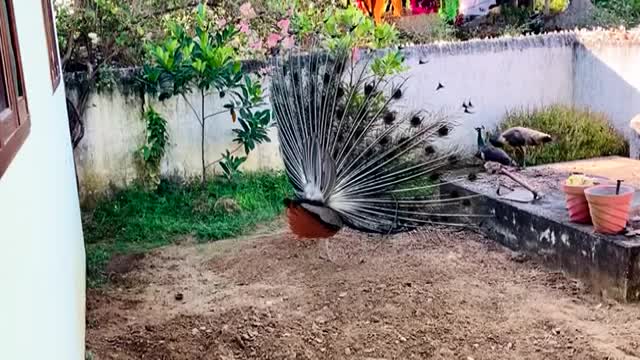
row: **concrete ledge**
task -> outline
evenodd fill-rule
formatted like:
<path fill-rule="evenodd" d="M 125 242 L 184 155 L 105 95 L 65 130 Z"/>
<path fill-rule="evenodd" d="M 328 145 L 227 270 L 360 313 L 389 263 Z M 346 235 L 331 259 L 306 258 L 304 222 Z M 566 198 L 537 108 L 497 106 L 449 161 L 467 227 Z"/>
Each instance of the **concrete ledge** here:
<path fill-rule="evenodd" d="M 557 189 L 547 188 L 545 196 L 535 203 L 529 204 L 517 203 L 499 198 L 492 183 L 493 176 L 481 174 L 478 180 L 473 182 L 466 181 L 442 185 L 440 190 L 442 195 L 457 196 L 479 194 L 480 196 L 471 201 L 471 205 L 457 210 L 467 213 L 496 215 L 478 220 L 481 230 L 491 238 L 509 248 L 526 254 L 539 260 L 551 268 L 561 270 L 584 281 L 592 287 L 593 291 L 623 301 L 640 301 L 640 237 L 630 238 L 623 236 L 607 236 L 594 233 L 592 227 L 570 223 L 564 203 L 564 195 Z M 636 192 L 634 206 L 640 205 L 640 192 Z"/>

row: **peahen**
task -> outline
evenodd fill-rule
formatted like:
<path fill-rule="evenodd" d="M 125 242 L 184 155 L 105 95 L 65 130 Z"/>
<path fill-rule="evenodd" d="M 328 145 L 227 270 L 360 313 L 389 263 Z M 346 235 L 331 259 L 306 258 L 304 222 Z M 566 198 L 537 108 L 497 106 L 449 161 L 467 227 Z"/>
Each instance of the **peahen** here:
<path fill-rule="evenodd" d="M 453 125 L 447 118 L 420 111 L 401 116 L 391 108 L 402 96 L 401 87 L 371 73 L 368 60 L 353 63 L 348 50 L 336 50 L 329 52 L 318 51 L 306 54 L 291 53 L 275 59 L 270 95 L 277 127 L 280 147 L 287 175 L 295 191 L 294 199 L 285 199 L 289 227 L 300 238 L 318 239 L 331 237 L 345 227 L 368 233 L 386 234 L 410 231 L 420 226 L 438 224 L 463 225 L 456 220 L 470 215 L 445 212 L 444 206 L 466 200 L 470 197 L 442 198 L 432 192 L 440 185 L 430 180 L 455 157 L 453 153 L 437 154 L 433 151 L 427 155 L 422 151 L 436 139 L 448 135 Z"/>
<path fill-rule="evenodd" d="M 519 150 L 522 156 L 522 167 L 526 169 L 526 146 L 540 146 L 552 141 L 552 137 L 548 134 L 532 129 L 524 127 L 513 127 L 504 131 L 498 136 L 489 138 L 489 140 L 492 145 L 498 147 L 503 147 L 504 145 L 508 145 Z"/>
<path fill-rule="evenodd" d="M 477 152 L 475 156 L 479 158 L 485 162 L 495 162 L 505 166 L 517 166 L 517 165 L 506 152 L 501 149 L 485 143 L 482 133 L 483 127 L 476 127 L 475 129 L 477 133 Z"/>

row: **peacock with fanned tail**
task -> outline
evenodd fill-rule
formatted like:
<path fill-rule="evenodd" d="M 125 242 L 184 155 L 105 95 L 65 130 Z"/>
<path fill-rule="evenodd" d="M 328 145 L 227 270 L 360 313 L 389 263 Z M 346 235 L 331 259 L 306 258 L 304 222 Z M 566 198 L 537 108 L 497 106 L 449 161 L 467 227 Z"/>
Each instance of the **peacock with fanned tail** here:
<path fill-rule="evenodd" d="M 329 238 L 345 227 L 369 233 L 387 234 L 409 231 L 424 225 L 463 225 L 459 219 L 471 215 L 446 212 L 445 208 L 454 203 L 464 201 L 470 197 L 443 198 L 435 194 L 437 174 L 458 157 L 453 150 L 445 154 L 433 152 L 435 139 L 449 135 L 454 124 L 445 117 L 422 111 L 401 116 L 391 108 L 403 96 L 403 83 L 396 85 L 370 72 L 369 61 L 353 62 L 347 49 L 329 52 L 293 53 L 278 58 L 274 61 L 270 96 L 278 131 L 281 152 L 288 177 L 295 191 L 295 198 L 285 200 L 289 225 L 294 234 L 302 238 Z"/>

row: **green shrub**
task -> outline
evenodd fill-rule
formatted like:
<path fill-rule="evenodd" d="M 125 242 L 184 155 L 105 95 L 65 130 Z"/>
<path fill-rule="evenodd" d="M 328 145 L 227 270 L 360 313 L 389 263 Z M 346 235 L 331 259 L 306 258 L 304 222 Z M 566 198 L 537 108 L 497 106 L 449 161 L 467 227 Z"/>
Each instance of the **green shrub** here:
<path fill-rule="evenodd" d="M 439 41 L 452 41 L 456 39 L 456 31 L 454 27 L 449 24 L 436 14 L 428 14 L 426 15 L 401 17 L 394 20 L 396 26 L 400 32 L 402 39 L 416 43 L 429 43 Z"/>
<path fill-rule="evenodd" d="M 569 1 L 567 0 L 550 0 L 549 5 L 549 6 L 551 13 L 559 13 L 563 11 L 568 7 Z M 535 10 L 540 11 L 544 10 L 545 0 L 535 0 Z"/>
<path fill-rule="evenodd" d="M 606 27 L 622 26 L 631 27 L 638 25 L 640 22 L 640 0 L 596 0 L 594 2 L 596 6 L 596 11 L 593 16 L 595 25 Z"/>
<path fill-rule="evenodd" d="M 532 111 L 522 110 L 510 112 L 499 127 L 498 131 L 517 126 L 526 127 L 547 133 L 553 137 L 553 142 L 540 147 L 527 149 L 527 165 L 535 165 L 591 158 L 595 157 L 628 154 L 628 145 L 624 138 L 613 129 L 605 115 L 586 110 L 582 110 L 560 105 L 556 105 L 544 109 Z"/>

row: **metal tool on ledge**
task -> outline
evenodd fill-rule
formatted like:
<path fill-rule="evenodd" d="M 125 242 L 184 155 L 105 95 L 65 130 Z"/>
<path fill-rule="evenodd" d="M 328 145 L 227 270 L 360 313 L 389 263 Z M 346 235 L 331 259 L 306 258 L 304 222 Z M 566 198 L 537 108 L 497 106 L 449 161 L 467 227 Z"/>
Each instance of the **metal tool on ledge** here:
<path fill-rule="evenodd" d="M 496 162 L 489 162 L 484 163 L 484 167 L 488 174 L 494 174 L 506 176 L 524 188 L 525 189 L 514 189 L 502 184 L 500 178 L 498 178 L 498 187 L 496 192 L 498 196 L 506 199 L 524 203 L 533 202 L 539 199 L 541 196 L 535 189 L 524 180 L 518 177 L 505 168 L 506 167 Z M 512 191 L 504 195 L 500 193 L 502 186 Z"/>

